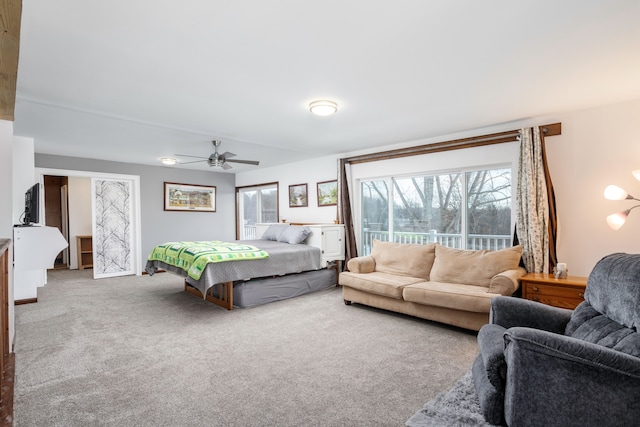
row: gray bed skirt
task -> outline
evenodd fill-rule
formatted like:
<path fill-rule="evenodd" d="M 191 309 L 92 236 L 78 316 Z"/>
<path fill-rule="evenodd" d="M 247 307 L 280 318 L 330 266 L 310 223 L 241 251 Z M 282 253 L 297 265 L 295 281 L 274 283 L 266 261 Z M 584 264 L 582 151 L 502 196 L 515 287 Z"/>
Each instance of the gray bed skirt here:
<path fill-rule="evenodd" d="M 313 292 L 336 285 L 336 269 L 320 269 L 322 270 L 311 271 L 270 278 L 263 278 L 234 282 L 233 291 L 233 300 L 234 306 L 241 307 L 251 307 L 298 296 Z"/>

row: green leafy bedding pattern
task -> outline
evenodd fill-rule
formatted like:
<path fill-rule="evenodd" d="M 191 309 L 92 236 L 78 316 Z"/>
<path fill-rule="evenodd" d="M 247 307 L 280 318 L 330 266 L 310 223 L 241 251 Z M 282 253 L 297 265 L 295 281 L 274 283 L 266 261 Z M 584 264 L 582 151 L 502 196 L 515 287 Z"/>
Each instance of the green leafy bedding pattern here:
<path fill-rule="evenodd" d="M 254 260 L 268 258 L 269 254 L 265 251 L 251 245 L 233 243 L 218 241 L 198 241 L 196 242 L 169 242 L 156 246 L 148 257 L 149 260 L 156 260 L 183 269 L 192 279 L 199 280 L 208 263 L 213 263 L 242 260 Z"/>

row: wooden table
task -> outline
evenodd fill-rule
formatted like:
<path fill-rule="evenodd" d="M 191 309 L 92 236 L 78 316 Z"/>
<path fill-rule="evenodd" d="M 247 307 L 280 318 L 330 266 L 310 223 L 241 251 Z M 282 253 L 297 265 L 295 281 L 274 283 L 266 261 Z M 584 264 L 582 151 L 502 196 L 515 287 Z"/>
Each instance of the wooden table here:
<path fill-rule="evenodd" d="M 556 279 L 553 274 L 535 273 L 529 273 L 520 278 L 522 285 L 522 297 L 527 299 L 562 308 L 573 309 L 584 300 L 584 294 L 587 283 L 587 277 L 569 276 L 565 279 Z"/>

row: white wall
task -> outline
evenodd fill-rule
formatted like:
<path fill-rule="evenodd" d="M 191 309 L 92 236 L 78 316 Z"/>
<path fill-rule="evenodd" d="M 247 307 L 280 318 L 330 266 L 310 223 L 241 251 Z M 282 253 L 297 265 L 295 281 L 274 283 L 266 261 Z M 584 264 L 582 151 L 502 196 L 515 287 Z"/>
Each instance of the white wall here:
<path fill-rule="evenodd" d="M 562 122 L 562 135 L 546 138 L 547 155 L 556 197 L 558 221 L 558 233 L 557 252 L 559 262 L 567 262 L 570 275 L 587 276 L 600 258 L 614 252 L 640 253 L 640 208 L 631 213 L 626 224 L 618 231 L 611 230 L 605 222 L 606 215 L 627 209 L 635 204 L 629 201 L 608 201 L 603 198 L 604 188 L 610 184 L 619 185 L 635 196 L 640 198 L 640 182 L 636 181 L 631 174 L 632 170 L 640 169 L 640 99 L 596 108 L 534 118 L 498 126 L 394 146 L 389 148 L 430 143 L 532 126 Z M 425 167 L 441 169 L 448 164 L 448 158 L 436 153 L 428 155 L 431 159 L 428 164 L 424 159 L 405 160 L 399 159 L 389 163 L 390 170 L 411 170 L 415 161 L 422 162 Z M 479 162 L 488 162 L 492 155 L 490 150 L 508 148 L 504 145 L 477 148 Z M 468 158 L 459 157 L 463 165 L 468 165 Z M 367 172 L 375 175 L 375 169 Z"/>
<path fill-rule="evenodd" d="M 20 224 L 24 212 L 25 204 L 25 192 L 38 181 L 35 174 L 34 159 L 34 142 L 33 138 L 14 136 L 13 161 L 13 224 Z M 37 288 L 46 284 L 46 270 L 25 270 L 14 272 L 14 277 L 13 288 L 15 300 L 27 300 L 37 298 Z M 40 191 L 39 195 L 40 199 L 39 201 L 41 208 L 43 205 L 44 191 Z M 40 217 L 43 218 L 43 213 L 40 209 Z"/>
<path fill-rule="evenodd" d="M 550 171 L 555 190 L 559 223 L 557 252 L 559 261 L 568 263 L 569 275 L 587 276 L 600 258 L 614 252 L 640 253 L 640 208 L 631 213 L 626 224 L 618 231 L 611 230 L 605 222 L 606 215 L 630 208 L 635 203 L 628 201 L 608 201 L 603 198 L 603 189 L 610 184 L 619 185 L 640 199 L 640 183 L 632 177 L 631 170 L 640 169 L 640 99 L 622 103 L 583 110 L 537 117 L 509 123 L 385 147 L 385 150 L 432 143 L 532 126 L 562 122 L 562 135 L 546 138 L 546 144 Z M 316 208 L 315 182 L 332 179 L 336 176 L 336 159 L 380 150 L 368 150 L 265 169 L 236 175 L 236 186 L 243 186 L 275 181 L 280 182 L 280 217 L 291 221 L 332 222 L 334 211 L 329 208 Z M 358 167 L 356 174 L 361 177 L 365 175 L 380 176 L 395 171 L 407 171 L 426 159 L 409 158 L 389 161 L 382 170 L 378 162 Z M 288 208 L 287 194 L 289 185 L 308 182 L 310 195 L 309 208 Z M 493 150 L 497 150 L 501 159 L 505 144 L 480 148 L 476 160 L 480 163 L 491 162 Z M 433 154 L 427 155 L 431 160 L 420 165 L 439 170 L 446 169 L 448 156 L 459 156 L 455 153 L 444 156 Z"/>
<path fill-rule="evenodd" d="M 91 193 L 91 178 L 86 177 L 68 176 L 69 200 L 69 250 L 70 254 L 69 261 L 69 269 L 78 269 L 77 248 L 77 235 L 92 235 L 92 216 Z"/>
<path fill-rule="evenodd" d="M 547 139 L 548 159 L 555 190 L 559 222 L 558 233 L 558 261 L 567 263 L 570 275 L 587 275 L 601 257 L 614 252 L 640 253 L 640 209 L 632 211 L 625 225 L 618 232 L 609 228 L 605 220 L 607 215 L 627 209 L 639 202 L 629 201 L 611 201 L 604 199 L 603 192 L 606 185 L 613 184 L 620 186 L 636 197 L 640 197 L 640 183 L 631 176 L 631 171 L 640 169 L 640 99 L 627 102 L 560 115 L 563 135 Z"/>
<path fill-rule="evenodd" d="M 286 164 L 281 166 L 236 174 L 236 186 L 241 187 L 272 182 L 279 182 L 279 217 L 289 222 L 332 223 L 337 217 L 337 206 L 331 206 L 317 207 L 317 182 L 337 180 L 337 156 L 330 156 L 297 163 Z M 289 207 L 288 199 L 289 185 L 303 184 L 307 183 L 308 197 L 308 207 Z"/>
<path fill-rule="evenodd" d="M 38 181 L 35 175 L 34 158 L 34 142 L 33 138 L 14 136 L 13 161 L 13 224 L 20 224 L 21 217 L 24 212 L 25 204 L 25 192 Z M 41 190 L 40 195 L 41 199 L 45 196 Z"/>

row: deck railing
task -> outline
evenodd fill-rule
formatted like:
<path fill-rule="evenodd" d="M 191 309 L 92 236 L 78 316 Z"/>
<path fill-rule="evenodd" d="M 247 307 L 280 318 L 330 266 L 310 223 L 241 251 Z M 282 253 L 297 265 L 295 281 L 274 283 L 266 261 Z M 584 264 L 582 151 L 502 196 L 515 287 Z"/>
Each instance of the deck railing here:
<path fill-rule="evenodd" d="M 427 233 L 407 232 L 394 232 L 392 241 L 396 243 L 423 244 L 438 243 L 444 246 L 455 248 L 462 248 L 462 241 L 463 237 L 461 234 L 445 233 L 438 233 L 435 229 Z M 468 234 L 467 244 L 465 249 L 476 250 L 480 249 L 495 250 L 503 249 L 512 246 L 510 235 L 494 235 Z M 370 254 L 373 240 L 390 241 L 388 231 L 373 231 L 365 229 L 362 234 L 363 238 L 362 247 L 363 251 L 362 255 L 366 255 Z"/>
<path fill-rule="evenodd" d="M 244 225 L 243 228 L 243 234 L 241 237 L 242 240 L 255 240 L 256 238 L 256 228 L 255 224 L 251 224 L 253 225 Z"/>

